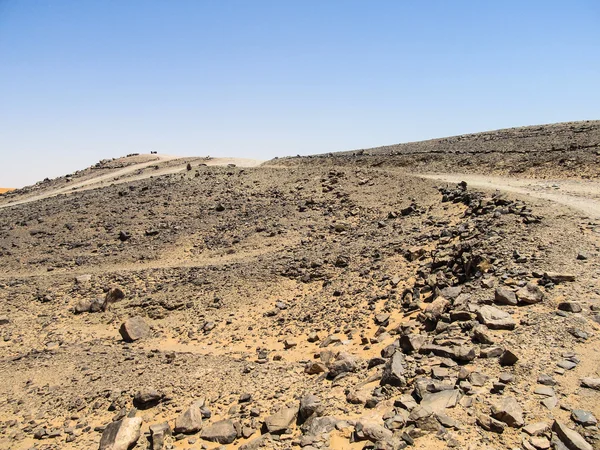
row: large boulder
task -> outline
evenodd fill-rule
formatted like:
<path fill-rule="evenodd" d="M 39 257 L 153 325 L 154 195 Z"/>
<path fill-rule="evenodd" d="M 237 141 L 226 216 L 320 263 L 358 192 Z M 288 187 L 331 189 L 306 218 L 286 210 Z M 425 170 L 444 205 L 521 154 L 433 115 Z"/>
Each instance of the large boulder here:
<path fill-rule="evenodd" d="M 104 430 L 102 434 L 99 446 L 99 450 L 127 450 L 135 445 L 140 437 L 140 430 L 142 423 L 142 419 L 138 417 L 131 418 L 126 418 L 110 423 Z"/>
<path fill-rule="evenodd" d="M 484 324 L 490 329 L 506 329 L 511 330 L 516 327 L 516 322 L 508 313 L 497 308 L 487 305 L 480 307 L 477 313 L 477 317 L 480 323 Z"/>
<path fill-rule="evenodd" d="M 232 421 L 230 420 L 221 420 L 203 429 L 200 437 L 205 440 L 212 442 L 217 442 L 223 445 L 230 444 L 237 438 L 237 432 Z"/>
<path fill-rule="evenodd" d="M 201 400 L 194 403 L 185 411 L 176 418 L 174 430 L 177 433 L 191 434 L 200 431 L 202 428 L 202 413 L 201 409 L 204 405 L 204 401 Z"/>
<path fill-rule="evenodd" d="M 129 342 L 133 342 L 144 338 L 149 336 L 151 331 L 150 328 L 141 316 L 137 316 L 130 318 L 121 325 L 119 331 L 124 341 Z"/>

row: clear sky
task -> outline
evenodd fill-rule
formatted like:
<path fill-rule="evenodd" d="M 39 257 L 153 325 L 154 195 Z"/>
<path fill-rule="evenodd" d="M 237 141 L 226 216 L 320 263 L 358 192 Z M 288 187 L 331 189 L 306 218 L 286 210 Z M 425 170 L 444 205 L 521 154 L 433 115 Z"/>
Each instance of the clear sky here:
<path fill-rule="evenodd" d="M 188 0 L 0 0 L 0 187 L 18 187 L 89 166 L 100 159 L 153 150 L 168 154 L 254 157 L 258 158 L 353 149 L 515 126 L 600 118 L 600 0 L 404 0 Z"/>

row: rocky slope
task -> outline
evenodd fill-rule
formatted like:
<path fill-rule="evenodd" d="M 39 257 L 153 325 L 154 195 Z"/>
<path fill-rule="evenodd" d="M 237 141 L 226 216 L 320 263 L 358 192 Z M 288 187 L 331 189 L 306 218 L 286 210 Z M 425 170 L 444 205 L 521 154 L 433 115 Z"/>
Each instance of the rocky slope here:
<path fill-rule="evenodd" d="M 282 158 L 274 163 L 282 165 L 308 164 L 312 166 L 320 164 L 331 165 L 330 157 L 338 164 L 362 167 L 394 166 L 412 172 L 463 173 L 472 173 L 516 176 L 528 178 L 573 178 L 596 179 L 600 177 L 600 121 L 582 121 L 506 129 L 388 146 L 300 158 Z"/>
<path fill-rule="evenodd" d="M 600 378 L 598 257 L 600 226 L 581 214 L 549 202 L 475 190 L 463 185 L 440 186 L 398 170 L 394 158 L 382 165 L 339 164 L 335 158 L 305 158 L 255 168 L 207 167 L 195 160 L 190 170 L 3 208 L 0 217 L 0 448 L 27 449 L 225 448 L 380 449 L 494 449 L 599 449 Z"/>

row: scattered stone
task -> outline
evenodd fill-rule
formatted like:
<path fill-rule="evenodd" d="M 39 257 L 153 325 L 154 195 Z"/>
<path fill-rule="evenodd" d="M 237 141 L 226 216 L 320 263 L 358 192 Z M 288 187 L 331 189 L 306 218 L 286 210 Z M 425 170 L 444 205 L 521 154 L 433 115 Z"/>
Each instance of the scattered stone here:
<path fill-rule="evenodd" d="M 571 274 L 554 272 L 548 272 L 544 273 L 544 278 L 549 280 L 555 284 L 558 284 L 562 282 L 574 282 L 576 278 L 575 275 Z"/>
<path fill-rule="evenodd" d="M 516 306 L 518 304 L 517 299 L 515 293 L 511 290 L 505 287 L 498 287 L 495 292 L 495 301 L 497 304 L 504 305 Z"/>
<path fill-rule="evenodd" d="M 581 379 L 581 385 L 584 387 L 596 390 L 600 390 L 600 378 L 585 377 Z"/>
<path fill-rule="evenodd" d="M 203 415 L 201 409 L 204 405 L 204 400 L 195 402 L 185 411 L 176 418 L 174 430 L 177 433 L 192 434 L 202 430 L 202 425 Z"/>
<path fill-rule="evenodd" d="M 321 403 L 319 398 L 314 395 L 310 394 L 305 396 L 301 399 L 299 411 L 298 413 L 300 421 L 304 422 L 310 417 L 314 414 L 318 412 L 321 407 Z"/>
<path fill-rule="evenodd" d="M 480 322 L 491 329 L 506 329 L 511 330 L 516 327 L 516 323 L 512 317 L 507 313 L 492 306 L 486 305 L 480 308 L 477 312 L 477 317 Z"/>
<path fill-rule="evenodd" d="M 401 387 L 406 385 L 406 372 L 405 359 L 403 354 L 397 351 L 386 364 L 383 373 L 381 380 L 381 385 L 389 385 Z"/>
<path fill-rule="evenodd" d="M 136 316 L 129 319 L 122 324 L 119 331 L 124 341 L 129 342 L 134 342 L 149 336 L 150 334 L 150 328 L 141 316 Z"/>
<path fill-rule="evenodd" d="M 287 429 L 291 427 L 295 421 L 298 413 L 298 407 L 287 407 L 280 410 L 276 413 L 266 418 L 264 423 L 266 428 L 269 433 L 274 434 L 280 434 L 284 433 Z"/>
<path fill-rule="evenodd" d="M 553 425 L 552 429 L 557 435 L 560 440 L 568 449 L 573 450 L 593 450 L 593 448 L 580 434 L 575 431 L 570 429 L 565 425 L 559 421 L 555 421 Z"/>
<path fill-rule="evenodd" d="M 286 350 L 289 349 L 291 349 L 297 346 L 297 342 L 295 340 L 291 339 L 285 339 L 283 343 Z"/>
<path fill-rule="evenodd" d="M 135 444 L 140 437 L 140 430 L 142 423 L 142 419 L 138 417 L 129 418 L 127 417 L 109 424 L 103 431 L 99 446 L 99 450 L 127 450 Z"/>
<path fill-rule="evenodd" d="M 155 389 L 151 388 L 146 388 L 139 391 L 135 394 L 133 402 L 135 407 L 139 409 L 147 409 L 152 407 L 159 403 L 163 399 L 164 395 Z"/>
<path fill-rule="evenodd" d="M 171 435 L 171 429 L 167 421 L 163 423 L 155 424 L 150 426 L 149 428 L 151 436 L 151 450 L 162 450 L 164 446 L 165 437 Z"/>
<path fill-rule="evenodd" d="M 558 310 L 574 313 L 578 313 L 582 312 L 582 308 L 580 304 L 576 302 L 565 301 L 558 304 Z"/>
<path fill-rule="evenodd" d="M 358 368 L 358 359 L 354 356 L 346 352 L 340 352 L 336 358 L 329 366 L 329 372 L 328 376 L 331 378 L 335 378 L 341 374 L 351 372 L 355 372 Z"/>
<path fill-rule="evenodd" d="M 571 411 L 571 417 L 573 421 L 583 426 L 593 426 L 597 425 L 597 420 L 593 414 L 589 411 L 579 409 L 575 409 Z"/>
<path fill-rule="evenodd" d="M 526 425 L 523 429 L 524 432 L 531 436 L 538 436 L 546 433 L 550 428 L 549 424 L 545 422 L 536 422 L 538 423 L 534 423 Z"/>
<path fill-rule="evenodd" d="M 426 341 L 426 336 L 418 334 L 410 334 L 401 336 L 400 341 L 400 346 L 403 352 L 409 354 L 414 352 L 418 352 L 421 347 L 423 346 Z"/>
<path fill-rule="evenodd" d="M 494 418 L 486 415 L 480 414 L 476 416 L 476 423 L 482 428 L 487 431 L 490 431 L 498 433 L 503 433 L 504 429 L 505 429 L 506 425 L 505 423 Z"/>
<path fill-rule="evenodd" d="M 524 426 L 523 410 L 514 397 L 505 397 L 498 403 L 492 406 L 491 413 L 492 417 L 505 423 L 510 427 L 517 428 Z"/>
<path fill-rule="evenodd" d="M 499 359 L 499 362 L 501 366 L 513 366 L 519 359 L 517 355 L 516 355 L 511 351 L 507 349 L 502 354 Z"/>
<path fill-rule="evenodd" d="M 540 288 L 535 284 L 531 283 L 527 283 L 523 288 L 519 289 L 516 293 L 516 295 L 520 304 L 530 305 L 538 303 L 542 301 L 544 297 L 544 295 Z"/>
<path fill-rule="evenodd" d="M 451 390 L 445 390 L 434 393 L 428 393 L 424 395 L 421 401 L 420 406 L 427 408 L 436 413 L 442 413 L 447 408 L 454 408 L 460 399 L 460 393 L 456 388 Z"/>
<path fill-rule="evenodd" d="M 556 385 L 556 382 L 552 376 L 546 374 L 542 374 L 538 377 L 537 382 L 540 384 L 548 386 L 552 386 Z"/>
<path fill-rule="evenodd" d="M 212 442 L 217 442 L 223 445 L 231 444 L 237 437 L 237 432 L 232 421 L 230 420 L 221 420 L 203 429 L 200 435 L 202 439 Z"/>

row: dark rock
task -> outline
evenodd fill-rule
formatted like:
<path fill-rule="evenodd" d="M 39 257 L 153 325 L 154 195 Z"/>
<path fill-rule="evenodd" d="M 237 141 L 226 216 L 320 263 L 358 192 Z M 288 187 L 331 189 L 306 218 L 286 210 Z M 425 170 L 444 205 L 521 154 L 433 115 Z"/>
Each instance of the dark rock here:
<path fill-rule="evenodd" d="M 578 313 L 582 312 L 582 308 L 580 304 L 576 302 L 575 302 L 565 301 L 567 302 L 563 302 L 559 303 L 558 308 L 559 310 L 574 313 Z"/>
<path fill-rule="evenodd" d="M 389 385 L 401 387 L 406 385 L 406 368 L 404 355 L 397 351 L 386 364 L 383 373 L 381 380 L 381 385 Z"/>
<path fill-rule="evenodd" d="M 500 365 L 505 366 L 513 366 L 519 360 L 518 356 L 513 353 L 512 351 L 507 349 L 502 354 L 499 359 L 499 361 Z"/>
<path fill-rule="evenodd" d="M 133 402 L 135 407 L 139 409 L 147 409 L 152 407 L 158 404 L 164 397 L 164 395 L 155 389 L 150 388 L 146 388 L 137 392 L 134 397 Z"/>
<path fill-rule="evenodd" d="M 575 409 L 571 411 L 571 417 L 573 421 L 585 427 L 589 426 L 593 426 L 597 425 L 597 420 L 593 414 L 589 411 L 579 409 Z"/>
<path fill-rule="evenodd" d="M 495 292 L 495 302 L 501 305 L 506 305 L 515 306 L 518 304 L 517 299 L 515 293 L 511 290 L 507 288 L 503 287 L 498 287 Z"/>
<path fill-rule="evenodd" d="M 561 422 L 555 421 L 553 425 L 552 429 L 557 435 L 560 440 L 568 449 L 573 450 L 593 450 L 593 448 L 580 434 L 575 431 L 570 429 L 565 425 Z"/>
<path fill-rule="evenodd" d="M 202 439 L 212 442 L 217 442 L 223 445 L 230 444 L 237 438 L 237 432 L 232 421 L 230 420 L 221 420 L 203 429 L 200 435 Z"/>
<path fill-rule="evenodd" d="M 119 331 L 124 341 L 129 342 L 133 342 L 146 337 L 150 336 L 150 327 L 146 323 L 143 318 L 139 316 L 136 316 L 129 319 L 122 324 Z"/>
<path fill-rule="evenodd" d="M 174 430 L 177 433 L 192 434 L 202 430 L 203 421 L 203 415 L 201 409 L 204 405 L 204 401 L 201 400 L 194 403 L 185 411 L 176 418 Z"/>
<path fill-rule="evenodd" d="M 127 450 L 131 447 L 133 447 L 140 437 L 140 430 L 142 423 L 142 419 L 138 417 L 131 418 L 126 418 L 110 423 L 103 431 L 99 446 L 99 450 Z"/>
<path fill-rule="evenodd" d="M 167 421 L 163 423 L 155 424 L 150 426 L 149 428 L 151 436 L 151 450 L 162 450 L 164 446 L 165 437 L 171 434 L 171 429 Z"/>

